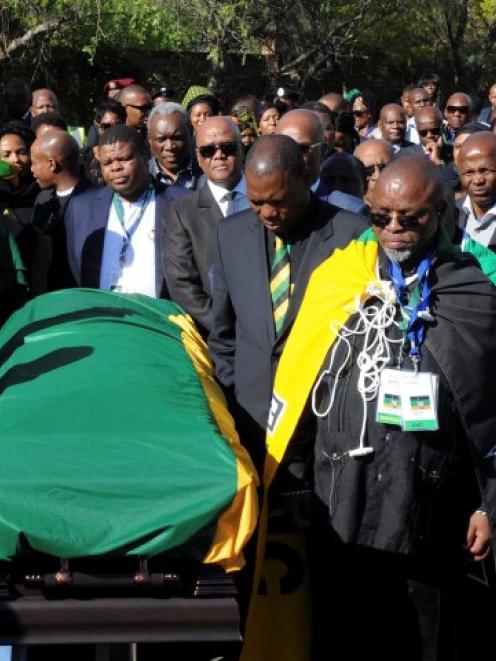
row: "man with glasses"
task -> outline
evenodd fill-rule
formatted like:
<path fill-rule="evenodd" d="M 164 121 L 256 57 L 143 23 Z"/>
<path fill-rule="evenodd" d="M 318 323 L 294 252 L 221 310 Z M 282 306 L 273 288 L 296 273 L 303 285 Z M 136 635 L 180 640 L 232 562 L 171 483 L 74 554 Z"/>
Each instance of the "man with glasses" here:
<path fill-rule="evenodd" d="M 472 102 L 470 96 L 464 93 L 458 92 L 449 97 L 445 108 L 444 115 L 447 122 L 447 131 L 450 144 L 453 144 L 457 131 L 468 122 L 470 122 Z"/>
<path fill-rule="evenodd" d="M 496 252 L 496 135 L 488 131 L 482 131 L 469 136 L 461 146 L 458 156 L 459 172 L 462 184 L 467 193 L 466 197 L 460 202 L 459 217 L 459 227 L 474 240 Z"/>
<path fill-rule="evenodd" d="M 397 158 L 381 174 L 372 195 L 371 228 L 342 251 L 333 255 L 314 272 L 276 371 L 273 395 L 274 414 L 267 442 L 273 457 L 285 457 L 284 449 L 305 431 L 314 458 L 309 477 L 317 494 L 309 560 L 315 595 L 313 661 L 327 661 L 331 647 L 336 658 L 422 661 L 457 658 L 460 648 L 479 634 L 463 625 L 472 603 L 463 603 L 462 581 L 467 560 L 479 562 L 490 554 L 491 528 L 496 517 L 494 366 L 496 362 L 496 290 L 470 257 L 453 248 L 440 229 L 446 197 L 438 170 L 422 155 Z M 329 640 L 329 622 L 338 634 Z"/>
<path fill-rule="evenodd" d="M 243 174 L 243 152 L 239 130 L 228 116 L 209 117 L 198 129 L 196 137 L 197 158 L 205 176 L 203 185 L 190 194 L 170 205 L 164 219 L 164 266 L 168 288 L 172 299 L 180 304 L 190 314 L 206 337 L 212 328 L 212 293 L 217 226 L 220 219 L 247 208 L 246 186 Z M 151 136 L 159 134 L 161 129 L 166 127 L 155 121 L 160 115 L 155 115 L 150 126 Z"/>
<path fill-rule="evenodd" d="M 393 150 L 390 143 L 381 139 L 375 139 L 362 142 L 354 151 L 354 156 L 362 162 L 365 168 L 367 179 L 367 188 L 363 198 L 370 207 L 371 201 L 371 197 L 380 174 L 385 167 L 393 160 Z"/>
<path fill-rule="evenodd" d="M 325 148 L 324 141 L 323 124 L 319 117 L 314 111 L 306 109 L 297 109 L 288 112 L 281 118 L 276 128 L 276 134 L 281 135 L 285 135 L 293 139 L 299 146 L 304 160 L 309 186 L 317 182 Z"/>
<path fill-rule="evenodd" d="M 152 154 L 149 164 L 150 171 L 157 181 L 164 185 L 182 188 L 186 191 L 195 191 L 203 182 L 202 172 L 192 154 L 192 139 L 188 116 L 183 106 L 173 102 L 167 102 L 155 106 L 148 118 L 148 140 Z"/>
<path fill-rule="evenodd" d="M 415 114 L 415 120 L 417 129 L 420 139 L 420 143 L 425 153 L 434 165 L 440 166 L 444 166 L 452 160 L 452 146 L 448 144 L 442 115 L 439 109 L 433 106 L 427 106 L 418 110 Z"/>
<path fill-rule="evenodd" d="M 126 125 L 136 129 L 144 136 L 146 135 L 146 128 L 148 116 L 153 106 L 151 95 L 140 85 L 133 84 L 128 86 L 123 89 L 119 96 L 119 102 L 123 105 L 126 110 Z"/>

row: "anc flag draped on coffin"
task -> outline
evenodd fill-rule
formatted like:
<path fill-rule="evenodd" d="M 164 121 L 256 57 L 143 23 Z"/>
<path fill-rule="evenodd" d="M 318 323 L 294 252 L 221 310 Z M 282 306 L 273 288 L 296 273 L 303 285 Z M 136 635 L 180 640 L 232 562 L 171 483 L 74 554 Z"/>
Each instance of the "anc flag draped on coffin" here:
<path fill-rule="evenodd" d="M 220 563 L 228 570 L 242 567 L 242 548 L 256 525 L 256 474 L 245 450 L 241 447 L 221 393 L 213 379 L 206 347 L 189 318 L 172 302 L 100 291 L 82 289 L 61 291 L 39 297 L 11 317 L 0 333 L 0 560 L 14 557 L 21 539 L 35 550 L 66 558 L 114 553 L 151 556 L 173 549 L 206 562 Z"/>

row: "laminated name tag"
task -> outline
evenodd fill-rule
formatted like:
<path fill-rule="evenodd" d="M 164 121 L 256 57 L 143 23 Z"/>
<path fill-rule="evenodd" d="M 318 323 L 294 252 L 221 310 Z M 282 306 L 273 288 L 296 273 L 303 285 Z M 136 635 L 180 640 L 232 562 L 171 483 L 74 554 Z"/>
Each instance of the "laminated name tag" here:
<path fill-rule="evenodd" d="M 401 370 L 386 368 L 381 372 L 376 417 L 376 422 L 401 426 L 402 422 L 402 396 L 401 392 L 402 374 Z"/>
<path fill-rule="evenodd" d="M 402 428 L 406 431 L 434 431 L 438 429 L 437 405 L 438 403 L 438 379 L 437 375 L 427 372 L 423 373 L 407 372 L 403 372 L 402 397 Z"/>
<path fill-rule="evenodd" d="M 401 426 L 404 431 L 433 431 L 438 429 L 437 409 L 438 389 L 438 376 L 428 372 L 423 373 L 411 371 L 403 371 L 395 369 L 384 369 L 381 374 L 376 417 L 377 422 Z"/>

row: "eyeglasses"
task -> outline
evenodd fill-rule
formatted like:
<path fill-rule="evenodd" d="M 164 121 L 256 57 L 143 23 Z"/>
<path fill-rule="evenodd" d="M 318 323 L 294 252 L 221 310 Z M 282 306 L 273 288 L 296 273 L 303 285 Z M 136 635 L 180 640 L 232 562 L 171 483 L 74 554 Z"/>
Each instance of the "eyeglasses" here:
<path fill-rule="evenodd" d="M 426 137 L 430 134 L 438 136 L 441 134 L 441 128 L 439 127 L 433 127 L 435 128 L 418 129 L 418 134 L 422 137 Z"/>
<path fill-rule="evenodd" d="M 302 154 L 303 158 L 307 156 L 318 147 L 322 146 L 323 142 L 317 142 L 319 143 L 309 144 L 311 145 L 305 144 L 300 144 L 298 145 Z"/>
<path fill-rule="evenodd" d="M 368 111 L 366 110 L 361 110 L 363 111 L 358 110 L 354 110 L 353 113 L 354 116 L 358 118 L 362 117 L 367 114 Z"/>
<path fill-rule="evenodd" d="M 383 171 L 386 166 L 386 164 L 379 163 L 381 164 L 376 164 L 366 167 L 365 168 L 366 173 L 367 177 L 368 178 L 372 177 L 375 173 L 377 170 L 379 173 Z"/>
<path fill-rule="evenodd" d="M 120 122 L 115 122 L 117 123 L 101 123 L 97 126 L 100 126 L 98 127 L 105 131 L 106 130 L 114 126 L 116 126 L 120 124 Z"/>
<path fill-rule="evenodd" d="M 470 109 L 468 106 L 453 106 L 451 105 L 446 107 L 446 111 L 451 114 L 455 114 L 453 113 L 458 112 L 461 114 L 468 114 Z"/>
<path fill-rule="evenodd" d="M 424 214 L 419 215 L 421 216 L 415 215 L 399 214 L 397 217 L 397 221 L 403 229 L 414 229 L 418 227 L 420 223 L 420 219 Z M 387 227 L 392 221 L 392 216 L 388 214 L 375 213 L 371 213 L 370 218 L 372 225 L 382 228 Z"/>
<path fill-rule="evenodd" d="M 231 141 L 214 144 L 204 145 L 197 148 L 200 155 L 204 158 L 212 158 L 219 149 L 224 156 L 231 156 L 235 155 L 238 151 L 239 146 L 237 142 Z"/>
<path fill-rule="evenodd" d="M 153 105 L 152 103 L 151 103 L 140 106 L 140 105 L 129 104 L 125 104 L 125 108 L 130 107 L 135 109 L 143 113 L 152 111 Z"/>

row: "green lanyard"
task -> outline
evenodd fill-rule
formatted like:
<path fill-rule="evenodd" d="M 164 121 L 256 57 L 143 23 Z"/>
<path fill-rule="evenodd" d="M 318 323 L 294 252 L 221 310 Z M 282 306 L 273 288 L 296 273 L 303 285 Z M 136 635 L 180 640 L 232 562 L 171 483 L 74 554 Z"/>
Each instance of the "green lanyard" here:
<path fill-rule="evenodd" d="M 118 194 L 114 193 L 112 201 L 113 206 L 120 224 L 125 234 L 122 245 L 119 257 L 119 263 L 122 269 L 123 265 L 124 267 L 126 254 L 132 238 L 140 224 L 152 195 L 153 191 L 151 184 L 148 188 L 143 201 L 139 209 L 135 219 L 131 224 L 129 228 L 126 228 L 124 220 L 124 212 L 122 200 Z"/>

